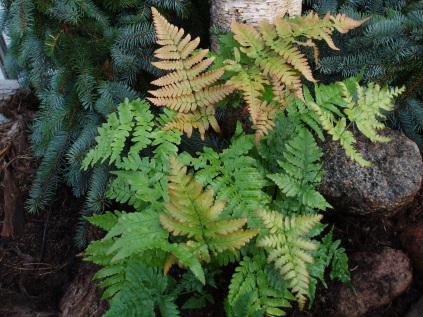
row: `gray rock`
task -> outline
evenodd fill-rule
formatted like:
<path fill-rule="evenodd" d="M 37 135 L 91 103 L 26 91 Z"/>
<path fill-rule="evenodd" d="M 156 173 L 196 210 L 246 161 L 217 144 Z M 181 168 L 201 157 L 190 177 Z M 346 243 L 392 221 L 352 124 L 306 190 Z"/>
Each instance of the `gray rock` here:
<path fill-rule="evenodd" d="M 405 253 L 400 250 L 396 250 L 389 248 L 385 248 L 380 254 L 364 253 L 358 253 L 350 256 L 351 278 L 351 284 L 354 289 L 345 285 L 341 285 L 334 289 L 331 297 L 334 302 L 334 310 L 332 316 L 353 317 L 359 317 L 364 315 L 370 310 L 380 307 L 389 303 L 404 292 L 408 288 L 412 282 L 412 267 L 410 262 Z"/>
<path fill-rule="evenodd" d="M 338 142 L 330 141 L 324 144 L 325 163 L 323 168 L 327 171 L 320 187 L 320 191 L 332 205 L 338 210 L 360 215 L 370 214 L 390 217 L 411 202 L 420 188 L 423 172 L 422 159 L 417 145 L 400 132 L 388 128 L 379 133 L 392 138 L 389 143 L 373 143 L 360 133 L 356 132 L 355 137 L 357 141 L 355 147 L 365 159 L 373 162 L 371 167 L 363 167 L 346 156 L 344 150 Z"/>

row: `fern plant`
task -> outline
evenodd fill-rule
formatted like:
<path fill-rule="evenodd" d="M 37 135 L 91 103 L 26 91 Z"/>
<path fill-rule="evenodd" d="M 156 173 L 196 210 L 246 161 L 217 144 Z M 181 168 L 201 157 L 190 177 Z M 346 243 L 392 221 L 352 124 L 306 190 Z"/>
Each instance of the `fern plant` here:
<path fill-rule="evenodd" d="M 241 24 L 234 21 L 231 26 L 234 38 L 240 45 L 239 50 L 244 53 L 253 61 L 246 70 L 242 65 L 240 53 L 235 51 L 235 60 L 226 60 L 227 70 L 234 72 L 229 82 L 242 92 L 250 113 L 252 122 L 257 130 L 256 135 L 256 141 L 258 145 L 258 139 L 270 130 L 278 107 L 283 107 L 285 96 L 283 87 L 289 87 L 290 92 L 299 99 L 304 100 L 300 75 L 312 82 L 316 81 L 313 77 L 310 66 L 304 54 L 300 51 L 299 47 L 313 47 L 316 60 L 318 56 L 315 40 L 323 40 L 333 49 L 337 49 L 331 39 L 331 35 L 335 29 L 344 33 L 362 24 L 366 20 L 356 21 L 343 15 L 339 15 L 335 17 L 328 15 L 323 19 L 319 19 L 316 14 L 311 13 L 305 17 L 299 16 L 292 20 L 283 19 L 277 16 L 273 25 L 266 20 L 262 21 L 258 30 L 250 26 Z M 274 93 L 273 104 L 267 100 L 262 100 L 263 93 L 270 84 Z"/>
<path fill-rule="evenodd" d="M 274 26 L 263 22 L 261 32 L 236 24 L 231 48 L 224 67 L 222 58 L 212 67 L 212 60 L 204 59 L 208 51 L 196 50 L 198 41 L 184 35 L 184 30 L 171 25 L 159 12 L 152 9 L 160 47 L 155 53 L 160 60 L 156 65 L 171 72 L 154 82 L 160 86 L 148 100 L 157 106 L 165 106 L 159 114 L 153 113 L 147 100 L 125 100 L 100 128 L 96 146 L 87 154 L 82 164 L 85 169 L 106 164 L 113 169 L 107 192 L 108 198 L 133 206 L 135 212 L 116 211 L 86 218 L 92 223 L 108 232 L 103 239 L 91 243 L 85 251 L 86 259 L 104 267 L 94 276 L 103 280 L 100 286 L 106 288 L 104 297 L 110 298 L 110 311 L 128 315 L 153 314 L 155 309 L 171 316 L 179 316 L 174 304 L 180 295 L 166 287 L 171 282 L 175 290 L 185 289 L 185 280 L 179 278 L 174 264 L 188 271 L 203 285 L 207 283 L 206 274 L 231 263 L 236 267 L 230 282 L 225 308 L 228 316 L 284 316 L 292 301 L 296 301 L 300 309 L 304 308 L 308 300 L 313 301 L 318 281 L 325 285 L 325 270 L 331 266 L 330 278 L 349 282 L 347 258 L 338 241 L 332 241 L 332 230 L 325 235 L 322 214 L 330 206 L 317 190 L 322 177 L 322 152 L 315 138 L 324 139 L 327 133 L 342 144 L 351 158 L 364 165 L 368 164 L 353 147 L 354 139 L 348 128 L 353 124 L 373 141 L 387 141 L 376 133 L 385 126 L 378 121 L 391 106 L 392 100 L 402 89 L 387 89 L 371 83 L 365 88 L 360 86 L 356 78 L 329 85 L 316 84 L 313 93 L 303 86 L 299 89 L 299 73 L 307 70 L 298 64 L 306 61 L 295 52 L 296 60 L 286 52 L 286 65 L 277 70 L 267 65 L 283 56 L 273 50 L 254 45 L 260 42 L 261 34 L 288 25 L 277 18 Z M 253 134 L 245 132 L 239 122 L 227 148 L 221 151 L 206 147 L 194 154 L 182 151 L 183 133 L 190 135 L 195 128 L 205 138 L 207 127 L 216 122 L 214 104 L 225 104 L 224 96 L 231 93 L 241 95 L 247 103 L 256 98 L 261 101 L 259 108 L 249 103 L 253 123 L 263 121 L 266 127 Z M 338 24 L 340 31 L 360 23 L 341 16 L 337 18 L 328 16 L 322 23 L 322 33 L 309 29 L 317 18 L 311 15 L 288 26 L 295 36 L 324 37 L 329 44 L 330 23 Z M 247 76 L 259 83 L 246 92 L 238 79 Z M 148 279 L 159 271 L 163 272 L 159 285 L 146 289 Z M 123 305 L 124 301 L 143 300 L 152 296 L 150 292 L 157 288 L 157 292 L 146 305 Z M 132 276 L 133 268 L 140 263 L 140 271 L 148 270 L 145 278 Z M 284 67 L 293 67 L 287 76 L 298 77 L 289 82 L 283 81 Z M 275 34 L 273 40 L 283 46 L 284 37 Z M 206 111 L 210 116 L 204 119 L 200 111 Z M 293 44 L 288 39 L 287 52 Z"/>
<path fill-rule="evenodd" d="M 227 250 L 232 251 L 238 250 L 250 241 L 259 232 L 256 230 L 242 230 L 248 219 L 244 218 L 217 221 L 227 203 L 223 200 L 213 203 L 214 192 L 212 188 L 203 193 L 202 186 L 195 181 L 190 174 L 186 175 L 186 167 L 171 156 L 169 159 L 170 169 L 169 185 L 168 186 L 170 203 L 164 206 L 168 214 L 160 214 L 160 222 L 163 227 L 175 236 L 187 236 L 188 241 L 179 244 L 179 248 L 183 248 L 201 261 L 210 262 L 212 257 Z M 177 260 L 174 253 L 166 260 L 164 273 L 166 273 Z"/>
<path fill-rule="evenodd" d="M 232 88 L 228 85 L 212 85 L 224 74 L 224 68 L 205 71 L 214 61 L 213 57 L 204 59 L 209 50 L 201 50 L 194 52 L 200 41 L 199 37 L 192 41 L 189 34 L 184 37 L 184 30 L 176 27 L 168 22 L 157 10 L 153 8 L 154 25 L 156 29 L 157 43 L 163 46 L 155 51 L 155 56 L 162 60 L 152 64 L 160 69 L 174 71 L 152 82 L 162 88 L 150 92 L 154 97 L 146 98 L 157 106 L 165 106 L 180 113 L 164 127 L 169 130 L 175 127 L 185 132 L 190 138 L 193 128 L 199 129 L 202 140 L 206 130 L 211 126 L 216 132 L 220 132 L 219 126 L 215 118 L 214 104 L 232 92 Z"/>
<path fill-rule="evenodd" d="M 344 14 L 357 18 L 372 17 L 363 26 L 341 38 L 335 36 L 334 40 L 341 49 L 337 53 L 320 46 L 322 57 L 317 66 L 319 72 L 316 76 L 323 80 L 339 79 L 357 75 L 364 68 L 363 80 L 367 82 L 376 82 L 382 85 L 405 86 L 405 92 L 396 101 L 397 108 L 389 116 L 387 123 L 393 127 L 402 130 L 407 136 L 418 144 L 420 149 L 423 150 L 423 139 L 422 135 L 423 127 L 423 87 L 422 83 L 423 79 L 423 42 L 422 38 L 423 26 L 422 12 L 423 8 L 423 1 L 419 0 L 405 1 L 382 1 L 378 0 L 366 1 L 356 1 L 306 0 L 306 4 L 323 16 L 329 11 Z"/>

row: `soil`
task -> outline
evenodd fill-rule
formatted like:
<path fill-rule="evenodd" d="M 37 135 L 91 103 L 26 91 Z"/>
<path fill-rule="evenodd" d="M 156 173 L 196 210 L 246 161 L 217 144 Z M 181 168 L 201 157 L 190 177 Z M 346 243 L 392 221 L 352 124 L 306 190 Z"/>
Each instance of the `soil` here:
<path fill-rule="evenodd" d="M 0 111 L 15 122 L 20 120 L 26 125 L 13 135 L 13 141 L 6 133 L 12 129 L 12 125 L 0 125 L 0 158 L 3 162 L 0 166 L 0 225 L 3 229 L 0 239 L 0 317 L 27 316 L 60 316 L 60 308 L 66 306 L 62 299 L 75 279 L 83 279 L 84 275 L 92 274 L 93 268 L 83 271 L 86 265 L 78 254 L 83 251 L 77 248 L 74 239 L 83 203 L 83 199 L 76 199 L 66 187 L 60 188 L 54 201 L 50 208 L 39 214 L 30 214 L 24 211 L 30 188 L 39 161 L 31 156 L 28 137 L 28 127 L 35 116 L 38 101 L 29 91 L 19 91 L 14 95 L 0 104 Z M 342 215 L 333 212 L 325 216 L 326 223 L 335 224 L 335 237 L 340 240 L 348 255 L 357 251 L 376 252 L 387 246 L 400 250 L 401 244 L 397 235 L 406 225 L 423 222 L 423 189 L 410 205 L 391 219 L 366 219 Z M 421 272 L 415 271 L 412 285 L 405 293 L 388 305 L 368 313 L 367 317 L 396 317 L 405 316 L 411 305 L 423 295 L 423 276 Z M 328 288 L 319 285 L 314 305 L 310 310 L 303 312 L 293 309 L 288 312 L 288 316 L 303 317 L 326 317 L 331 309 L 331 284 L 328 278 Z M 227 287 L 223 279 L 216 289 L 210 290 L 216 304 L 210 304 L 204 309 L 183 311 L 181 315 L 186 317 L 209 316 L 217 317 L 224 316 L 222 305 Z M 6 213 L 14 211 L 14 217 L 10 218 Z M 13 192 L 13 183 L 18 191 Z"/>

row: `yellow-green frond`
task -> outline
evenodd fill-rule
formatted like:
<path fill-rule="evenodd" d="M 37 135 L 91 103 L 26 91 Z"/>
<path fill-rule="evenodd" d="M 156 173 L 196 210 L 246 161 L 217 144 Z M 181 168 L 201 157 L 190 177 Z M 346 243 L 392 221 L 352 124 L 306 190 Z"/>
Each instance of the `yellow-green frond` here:
<path fill-rule="evenodd" d="M 260 30 L 265 41 L 267 46 L 276 52 L 284 58 L 285 62 L 291 65 L 298 71 L 308 80 L 313 82 L 317 81 L 313 77 L 308 61 L 304 55 L 297 47 L 293 46 L 291 41 L 287 41 L 287 40 L 283 38 L 279 38 L 275 26 L 271 24 L 265 19 L 260 25 Z"/>
<path fill-rule="evenodd" d="M 239 73 L 233 76 L 227 83 L 231 85 L 236 89 L 242 91 L 244 99 L 248 105 L 248 109 L 252 118 L 253 124 L 256 124 L 259 116 L 259 111 L 261 103 L 263 102 L 259 99 L 263 93 L 265 89 L 264 85 L 269 84 L 269 81 L 260 73 L 258 69 L 247 71 L 242 69 Z"/>
<path fill-rule="evenodd" d="M 352 93 L 348 91 L 347 86 L 343 83 L 338 83 L 341 87 L 344 101 L 349 105 L 344 110 L 344 111 L 350 121 L 355 123 L 360 131 L 373 142 L 389 142 L 390 138 L 384 137 L 376 132 L 385 128 L 384 124 L 381 120 L 386 119 L 386 114 L 394 109 L 392 99 L 404 91 L 404 87 L 400 88 L 390 88 L 386 87 L 382 88 L 377 84 L 369 83 L 366 88 L 360 86 L 358 82 L 354 82 L 355 92 L 353 97 Z"/>
<path fill-rule="evenodd" d="M 238 23 L 234 20 L 231 24 L 231 29 L 234 34 L 234 38 L 241 44 L 241 51 L 245 52 L 248 56 L 253 58 L 257 56 L 257 53 L 263 51 L 265 48 L 265 42 L 258 31 L 253 27 L 249 25 Z"/>
<path fill-rule="evenodd" d="M 201 139 L 205 140 L 204 139 L 205 133 L 210 126 L 218 133 L 220 132 L 220 128 L 217 121 L 215 117 L 215 110 L 211 107 L 203 108 L 198 111 L 197 110 L 190 113 L 180 113 L 164 126 L 163 129 L 165 131 L 173 129 L 177 129 L 186 133 L 188 137 L 191 137 L 193 129 L 198 129 Z"/>
<path fill-rule="evenodd" d="M 298 302 L 300 309 L 303 309 L 306 301 L 310 282 L 310 276 L 307 265 L 313 263 L 314 259 L 308 251 L 317 249 L 317 245 L 306 236 L 314 226 L 320 222 L 323 216 L 316 214 L 288 217 L 284 217 L 281 213 L 259 209 L 256 213 L 270 233 L 259 237 L 256 243 L 257 247 L 265 248 L 268 254 L 267 258 L 268 262 L 273 262 L 275 267 L 288 283 Z"/>

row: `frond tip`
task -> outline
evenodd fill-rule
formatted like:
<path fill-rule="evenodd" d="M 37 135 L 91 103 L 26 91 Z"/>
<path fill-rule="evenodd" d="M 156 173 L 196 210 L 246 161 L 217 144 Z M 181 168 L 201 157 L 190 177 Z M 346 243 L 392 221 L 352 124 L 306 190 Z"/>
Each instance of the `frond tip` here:
<path fill-rule="evenodd" d="M 317 245 L 306 236 L 314 226 L 319 223 L 323 216 L 318 214 L 298 216 L 285 217 L 279 212 L 261 209 L 256 211 L 257 216 L 261 219 L 268 230 L 270 230 L 270 234 L 265 235 L 258 240 L 256 245 L 266 249 L 268 254 L 268 262 L 274 262 L 274 266 L 279 272 L 288 282 L 290 288 L 298 301 L 300 309 L 303 309 L 306 301 L 310 282 L 310 275 L 307 268 L 307 264 L 311 264 L 314 262 L 313 257 L 306 251 L 317 250 Z"/>

